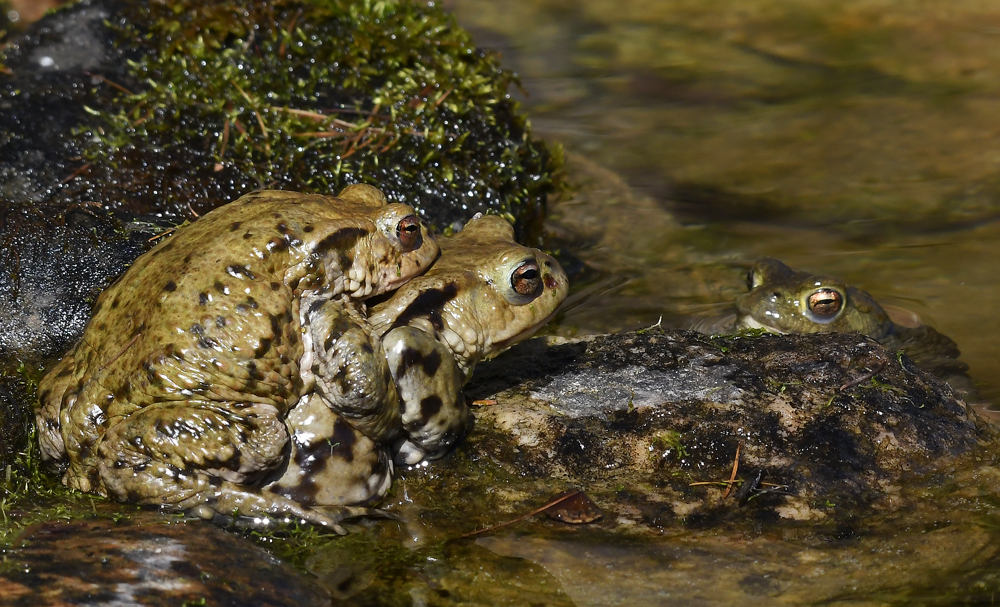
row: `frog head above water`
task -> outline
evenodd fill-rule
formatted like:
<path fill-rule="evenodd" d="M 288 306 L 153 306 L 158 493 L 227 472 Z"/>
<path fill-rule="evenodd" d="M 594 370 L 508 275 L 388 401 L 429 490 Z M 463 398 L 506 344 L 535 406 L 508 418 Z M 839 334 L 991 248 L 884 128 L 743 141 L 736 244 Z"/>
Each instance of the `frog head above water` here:
<path fill-rule="evenodd" d="M 515 243 L 513 227 L 500 216 L 478 216 L 468 222 L 461 232 L 439 242 L 441 257 L 427 273 L 408 282 L 389 299 L 375 306 L 369 319 L 374 331 L 381 336 L 396 328 L 408 326 L 422 330 L 446 345 L 466 375 L 479 360 L 490 357 L 529 337 L 549 320 L 568 293 L 568 278 L 556 260 L 542 251 Z"/>
<path fill-rule="evenodd" d="M 498 216 L 485 216 L 472 219 L 460 233 L 439 243 L 443 254 L 427 273 L 407 283 L 389 299 L 374 306 L 370 319 L 372 335 L 381 341 L 399 399 L 403 428 L 407 436 L 395 449 L 395 460 L 401 463 L 411 464 L 441 456 L 463 435 L 468 412 L 461 390 L 477 361 L 494 355 L 531 335 L 551 318 L 568 293 L 568 279 L 557 261 L 543 252 L 515 243 L 512 225 Z"/>
<path fill-rule="evenodd" d="M 894 326 L 885 310 L 867 293 L 834 278 L 795 271 L 776 259 L 764 258 L 757 261 L 747 277 L 749 292 L 736 298 L 737 319 L 735 328 L 762 329 L 770 332 L 779 333 L 859 332 L 879 340 L 893 331 Z"/>

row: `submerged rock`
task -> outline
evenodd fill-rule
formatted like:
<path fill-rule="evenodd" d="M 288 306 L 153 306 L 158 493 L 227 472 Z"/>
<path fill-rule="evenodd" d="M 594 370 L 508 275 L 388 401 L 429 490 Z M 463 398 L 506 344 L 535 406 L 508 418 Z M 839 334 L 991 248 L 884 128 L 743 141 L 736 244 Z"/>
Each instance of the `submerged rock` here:
<path fill-rule="evenodd" d="M 229 534 L 201 521 L 182 522 L 178 519 L 171 520 L 152 512 L 143 512 L 115 521 L 103 518 L 85 520 L 44 522 L 27 529 L 18 538 L 17 547 L 4 556 L 18 565 L 0 574 L 0 592 L 4 605 L 26 606 L 101 604 L 161 606 L 202 605 L 318 606 L 330 604 L 330 594 L 312 579 L 263 551 L 248 540 Z"/>
<path fill-rule="evenodd" d="M 475 427 L 455 456 L 430 475 L 411 474 L 408 483 L 429 483 L 436 494 L 483 496 L 482 512 L 512 512 L 529 496 L 545 496 L 562 487 L 583 489 L 609 514 L 604 518 L 659 528 L 694 527 L 762 521 L 845 521 L 895 510 L 906 505 L 899 495 L 901 485 L 926 473 L 943 469 L 994 436 L 992 427 L 978 418 L 947 384 L 870 339 L 856 334 L 712 338 L 693 332 L 651 330 L 617 335 L 601 335 L 545 348 L 538 340 L 477 369 L 469 394 L 484 404 L 476 410 Z"/>

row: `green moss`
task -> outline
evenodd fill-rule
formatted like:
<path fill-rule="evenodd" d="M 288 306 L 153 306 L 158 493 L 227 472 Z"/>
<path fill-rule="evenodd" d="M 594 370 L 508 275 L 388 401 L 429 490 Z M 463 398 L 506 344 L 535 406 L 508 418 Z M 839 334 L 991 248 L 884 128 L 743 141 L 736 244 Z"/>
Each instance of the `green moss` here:
<path fill-rule="evenodd" d="M 60 519 L 67 520 L 91 515 L 96 512 L 96 504 L 107 502 L 104 498 L 74 491 L 62 485 L 55 476 L 45 471 L 41 463 L 35 432 L 33 426 L 29 433 L 26 447 L 18 453 L 13 464 L 7 465 L 0 475 L 0 553 L 4 552 L 25 527 L 38 522 Z"/>
<path fill-rule="evenodd" d="M 501 68 L 495 56 L 476 49 L 467 33 L 432 3 L 279 0 L 275 2 L 178 0 L 126 6 L 122 19 L 109 23 L 121 45 L 138 46 L 129 66 L 132 81 L 102 83 L 118 92 L 110 108 L 90 108 L 98 123 L 77 129 L 78 147 L 92 168 L 70 190 L 72 197 L 106 201 L 107 206 L 126 200 L 137 206 L 200 213 L 257 187 L 330 193 L 359 180 L 379 186 L 393 199 L 417 206 L 440 230 L 479 211 L 498 213 L 516 221 L 522 236 L 538 236 L 546 194 L 552 189 L 562 155 L 530 137 L 529 124 L 506 93 L 515 76 Z"/>

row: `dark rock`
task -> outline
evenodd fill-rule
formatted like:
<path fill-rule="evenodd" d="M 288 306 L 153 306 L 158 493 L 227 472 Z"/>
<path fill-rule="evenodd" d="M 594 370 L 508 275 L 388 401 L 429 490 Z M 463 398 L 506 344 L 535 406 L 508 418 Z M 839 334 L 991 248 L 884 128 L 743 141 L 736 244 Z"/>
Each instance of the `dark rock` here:
<path fill-rule="evenodd" d="M 159 606 L 200 605 L 311 606 L 330 605 L 331 597 L 316 581 L 265 552 L 250 541 L 222 531 L 205 522 L 186 522 L 149 512 L 141 512 L 115 522 L 104 519 L 47 522 L 28 527 L 5 555 L 7 562 L 17 564 L 0 575 L 0 596 L 6 606 L 81 605 L 102 604 Z"/>
<path fill-rule="evenodd" d="M 909 479 L 946 467 L 995 436 L 992 427 L 978 418 L 947 384 L 866 337 L 853 334 L 711 338 L 695 332 L 659 331 L 599 336 L 546 348 L 537 340 L 478 368 L 468 390 L 470 398 L 497 401 L 476 409 L 476 425 L 453 459 L 443 461 L 430 482 L 436 493 L 490 495 L 501 501 L 484 510 L 514 511 L 514 504 L 497 497 L 496 485 L 513 502 L 527 495 L 548 495 L 561 486 L 585 490 L 605 509 L 654 528 L 776 521 L 843 522 L 904 507 L 899 488 Z M 737 460 L 736 482 L 726 489 Z M 448 482 L 463 484 L 462 488 L 436 486 Z"/>

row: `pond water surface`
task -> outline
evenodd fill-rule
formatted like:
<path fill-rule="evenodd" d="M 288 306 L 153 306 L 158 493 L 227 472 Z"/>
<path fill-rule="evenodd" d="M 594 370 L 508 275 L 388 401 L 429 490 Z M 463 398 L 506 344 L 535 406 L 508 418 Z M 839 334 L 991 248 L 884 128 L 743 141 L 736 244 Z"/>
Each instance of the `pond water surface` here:
<path fill-rule="evenodd" d="M 587 221 L 574 215 L 598 213 L 606 237 L 573 252 L 598 269 L 580 303 L 561 319 L 561 332 L 616 330 L 654 324 L 661 315 L 670 326 L 686 326 L 693 316 L 724 309 L 744 287 L 743 274 L 756 257 L 775 256 L 797 269 L 835 276 L 870 292 L 883 303 L 903 306 L 957 341 L 985 402 L 1000 403 L 1000 360 L 994 343 L 1000 324 L 1000 258 L 996 255 L 1000 212 L 1000 5 L 978 2 L 923 3 L 863 0 L 828 3 L 782 0 L 709 3 L 674 0 L 449 0 L 446 4 L 481 45 L 500 51 L 505 65 L 520 74 L 535 132 L 622 176 L 639 200 L 619 202 L 609 212 L 596 202 L 588 206 L 555 205 L 556 223 Z"/>
<path fill-rule="evenodd" d="M 882 302 L 907 308 L 958 342 L 986 408 L 1000 408 L 1000 361 L 996 346 L 1000 301 L 1000 31 L 1000 4 L 963 1 L 949 2 L 749 0 L 735 3 L 675 0 L 447 0 L 446 4 L 481 45 L 501 52 L 505 66 L 519 72 L 535 133 L 566 146 L 571 177 L 584 192 L 553 205 L 550 227 L 588 267 L 555 331 L 566 335 L 637 328 L 658 322 L 682 328 L 728 308 L 754 258 L 775 256 L 795 268 L 838 277 L 870 292 Z M 626 546 L 607 538 L 568 542 L 519 536 L 479 541 L 498 554 L 519 556 L 547 568 L 577 604 L 732 604 L 750 599 L 783 604 L 992 604 L 999 597 L 994 466 L 957 471 L 953 486 L 926 503 L 928 508 L 876 526 L 849 542 L 799 529 L 767 533 L 759 538 L 683 532 L 660 543 Z"/>

